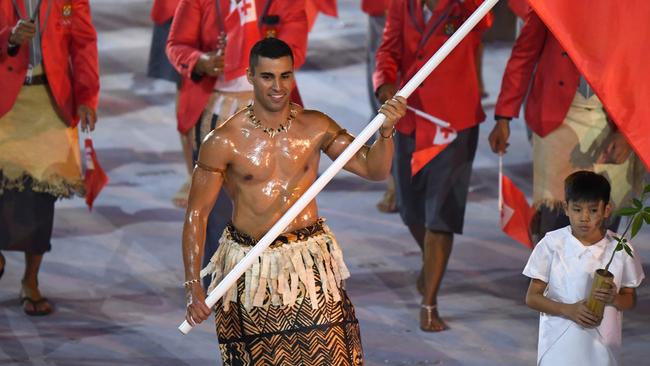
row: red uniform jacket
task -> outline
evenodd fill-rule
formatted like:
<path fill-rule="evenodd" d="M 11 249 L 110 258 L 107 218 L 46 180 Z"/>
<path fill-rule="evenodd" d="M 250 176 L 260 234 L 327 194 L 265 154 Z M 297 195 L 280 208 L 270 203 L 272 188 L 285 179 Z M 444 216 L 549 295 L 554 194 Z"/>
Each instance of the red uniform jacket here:
<path fill-rule="evenodd" d="M 527 15 L 524 25 L 518 38 L 515 43 L 504 73 L 501 89 L 495 109 L 495 115 L 512 118 L 519 116 L 519 111 L 530 85 L 532 78 L 532 85 L 526 104 L 525 118 L 528 124 L 535 133 L 543 137 L 561 125 L 566 116 L 579 84 L 580 73 L 563 48 L 537 15 L 531 10 Z"/>
<path fill-rule="evenodd" d="M 221 26 L 230 9 L 230 0 L 220 0 L 223 19 L 218 19 L 215 0 L 181 0 L 175 14 L 167 44 L 167 54 L 171 62 L 183 77 L 177 108 L 178 130 L 182 133 L 189 131 L 196 123 L 206 105 L 213 90 L 217 79 L 212 77 L 205 77 L 192 79 L 192 72 L 200 56 L 205 52 L 216 51 L 220 32 Z M 307 42 L 307 22 L 304 6 L 304 1 L 288 0 L 276 0 L 271 3 L 266 15 L 278 15 L 280 23 L 277 27 L 277 37 L 288 43 L 294 54 L 294 61 L 296 69 L 303 64 L 306 56 Z M 256 1 L 257 13 L 260 18 L 269 0 L 264 1 Z M 262 34 L 266 33 L 263 25 Z"/>
<path fill-rule="evenodd" d="M 62 117 L 69 125 L 74 126 L 78 123 L 77 106 L 84 104 L 96 110 L 99 93 L 99 74 L 96 30 L 92 24 L 88 0 L 51 0 L 51 8 L 48 20 L 42 35 L 42 46 L 43 64 L 51 93 Z M 11 1 L 0 1 L 0 117 L 11 110 L 25 79 L 29 62 L 29 47 L 25 45 L 18 48 L 17 55 L 8 54 L 8 43 L 11 31 L 19 19 Z M 48 0 L 41 3 L 40 11 L 41 27 L 47 14 Z M 23 1 L 17 0 L 17 4 L 21 9 L 22 14 L 26 14 Z"/>
<path fill-rule="evenodd" d="M 377 52 L 376 61 L 376 70 L 373 76 L 375 90 L 385 84 L 405 83 L 418 71 L 449 37 L 477 7 L 475 1 L 440 0 L 428 24 L 424 24 L 423 12 L 419 0 L 392 0 L 388 12 L 382 43 Z M 490 19 L 484 19 L 450 54 L 414 92 L 408 100 L 409 105 L 450 123 L 452 128 L 458 131 L 475 126 L 486 118 L 480 102 L 479 83 L 476 68 L 477 46 L 479 45 L 481 32 L 489 27 Z M 404 118 L 399 121 L 396 127 L 400 132 L 410 135 L 416 130 L 416 124 L 428 128 L 431 124 L 409 111 Z M 422 38 L 438 23 L 428 40 Z"/>
<path fill-rule="evenodd" d="M 176 8 L 180 1 L 181 0 L 154 0 L 150 15 L 153 22 L 157 24 L 162 25 L 173 17 Z"/>
<path fill-rule="evenodd" d="M 380 16 L 385 15 L 389 5 L 389 0 L 361 0 L 361 10 L 371 16 Z"/>

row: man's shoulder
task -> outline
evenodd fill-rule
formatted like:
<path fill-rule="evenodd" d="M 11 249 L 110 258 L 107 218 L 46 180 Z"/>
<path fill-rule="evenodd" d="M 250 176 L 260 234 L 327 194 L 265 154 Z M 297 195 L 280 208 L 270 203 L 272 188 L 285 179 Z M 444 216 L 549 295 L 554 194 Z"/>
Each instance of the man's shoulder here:
<path fill-rule="evenodd" d="M 245 110 L 243 109 L 233 115 L 210 132 L 205 138 L 202 144 L 202 146 L 206 144 L 216 146 L 228 144 L 237 139 L 238 135 L 241 134 L 241 128 L 243 125 L 245 117 Z"/>

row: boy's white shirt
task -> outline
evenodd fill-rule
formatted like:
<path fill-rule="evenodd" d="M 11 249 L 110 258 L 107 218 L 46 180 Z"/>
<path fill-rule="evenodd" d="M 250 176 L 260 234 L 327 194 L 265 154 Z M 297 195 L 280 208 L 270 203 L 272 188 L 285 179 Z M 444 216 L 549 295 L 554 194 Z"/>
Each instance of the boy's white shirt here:
<path fill-rule="evenodd" d="M 528 277 L 541 280 L 548 284 L 544 294 L 547 298 L 564 303 L 575 303 L 588 298 L 595 270 L 604 268 L 617 243 L 613 238 L 616 234 L 609 230 L 602 240 L 590 246 L 586 246 L 573 236 L 570 226 L 547 233 L 534 249 L 522 273 Z M 600 326 L 594 329 L 585 329 L 567 318 L 540 313 L 538 349 L 538 365 L 560 357 L 564 364 L 581 365 L 618 365 L 621 343 L 622 313 L 612 306 L 606 306 L 604 316 Z M 616 254 L 609 269 L 614 275 L 614 281 L 618 289 L 624 287 L 637 288 L 645 276 L 638 256 L 630 257 L 623 251 Z M 567 363 L 571 359 L 578 361 Z"/>

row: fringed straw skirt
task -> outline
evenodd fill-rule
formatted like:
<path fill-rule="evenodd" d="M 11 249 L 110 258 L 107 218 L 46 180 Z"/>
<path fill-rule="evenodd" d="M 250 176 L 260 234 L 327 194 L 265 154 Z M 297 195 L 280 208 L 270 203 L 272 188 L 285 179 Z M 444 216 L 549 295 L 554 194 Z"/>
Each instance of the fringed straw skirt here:
<path fill-rule="evenodd" d="M 363 365 L 363 356 L 359 328 L 354 309 L 341 282 L 350 275 L 343 261 L 341 248 L 322 220 L 314 225 L 280 236 L 238 282 L 236 288 L 231 288 L 215 306 L 216 327 L 223 364 L 228 366 L 265 365 L 284 366 Z M 241 260 L 255 243 L 254 239 L 229 225 L 222 236 L 220 246 L 209 265 L 202 271 L 202 275 L 212 274 L 211 290 Z"/>

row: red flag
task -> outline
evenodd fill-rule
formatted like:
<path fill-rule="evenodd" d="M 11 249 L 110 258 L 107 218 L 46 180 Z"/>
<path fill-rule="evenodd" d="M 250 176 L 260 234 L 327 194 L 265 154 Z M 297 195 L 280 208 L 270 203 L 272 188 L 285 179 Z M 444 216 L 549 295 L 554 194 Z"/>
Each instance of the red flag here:
<path fill-rule="evenodd" d="M 93 203 L 96 198 L 105 185 L 107 185 L 109 180 L 107 175 L 100 165 L 97 159 L 96 153 L 94 149 L 92 141 L 90 138 L 86 138 L 84 143 L 85 147 L 85 156 L 86 168 L 84 180 L 85 190 L 86 190 L 85 197 L 86 202 L 90 210 L 92 210 Z"/>
<path fill-rule="evenodd" d="M 227 34 L 227 39 L 225 51 L 225 58 L 224 75 L 226 80 L 231 80 L 245 75 L 249 62 L 249 54 L 252 46 L 262 38 L 258 26 L 258 17 L 256 11 L 256 7 L 255 0 L 241 0 L 227 17 L 225 23 Z"/>
<path fill-rule="evenodd" d="M 650 0 L 609 1 L 579 0 L 529 0 L 530 4 L 561 44 L 602 102 L 610 117 L 648 168 L 650 169 L 650 105 L 650 74 L 646 64 L 650 58 L 650 49 L 647 44 L 650 27 L 648 20 L 650 13 Z"/>
<path fill-rule="evenodd" d="M 525 196 L 507 176 L 502 175 L 502 185 L 501 200 L 502 204 L 500 208 L 500 222 L 503 232 L 512 238 L 527 247 L 533 249 L 533 244 L 529 232 L 529 227 L 534 214 L 534 209 L 528 203 Z"/>
<path fill-rule="evenodd" d="M 338 13 L 336 0 L 307 0 L 305 3 L 305 9 L 307 17 L 308 25 L 308 29 L 311 30 L 314 23 L 319 12 L 333 17 L 338 17 Z"/>
<path fill-rule="evenodd" d="M 412 176 L 416 175 L 426 164 L 434 158 L 456 139 L 457 133 L 454 129 L 450 128 L 442 127 L 436 124 L 433 128 L 421 129 L 419 134 L 416 134 L 416 149 L 412 155 L 411 164 L 411 170 Z M 432 124 L 431 122 L 423 121 L 422 123 Z"/>

